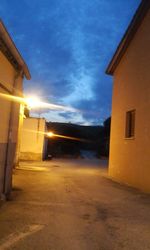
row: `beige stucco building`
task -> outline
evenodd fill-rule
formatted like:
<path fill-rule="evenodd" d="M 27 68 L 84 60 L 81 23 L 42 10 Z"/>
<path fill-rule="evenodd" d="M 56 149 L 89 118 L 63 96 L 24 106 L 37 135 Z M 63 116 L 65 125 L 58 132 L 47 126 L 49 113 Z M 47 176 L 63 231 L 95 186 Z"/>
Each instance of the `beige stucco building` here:
<path fill-rule="evenodd" d="M 109 172 L 110 176 L 119 181 L 140 189 L 144 191 L 150 192 L 150 1 L 143 0 L 140 5 L 120 44 L 109 65 L 106 72 L 114 77 L 113 97 L 112 106 L 112 113 L 111 134 L 110 149 Z"/>
<path fill-rule="evenodd" d="M 19 103 L 12 102 L 8 99 L 3 98 L 2 94 L 22 96 L 22 83 L 24 76 L 28 79 L 30 79 L 30 74 L 26 65 L 23 59 L 17 49 L 1 20 L 0 23 L 0 115 L 1 119 L 0 124 L 0 199 L 4 198 L 9 194 L 11 190 L 12 180 L 12 169 L 15 163 L 15 157 L 17 141 L 19 123 L 22 121 L 19 119 L 20 107 Z"/>
<path fill-rule="evenodd" d="M 45 159 L 46 157 L 47 146 L 46 133 L 46 122 L 44 118 L 37 118 L 29 117 L 24 119 L 23 125 L 21 133 L 20 154 L 19 159 L 22 160 L 27 160 L 40 161 Z"/>

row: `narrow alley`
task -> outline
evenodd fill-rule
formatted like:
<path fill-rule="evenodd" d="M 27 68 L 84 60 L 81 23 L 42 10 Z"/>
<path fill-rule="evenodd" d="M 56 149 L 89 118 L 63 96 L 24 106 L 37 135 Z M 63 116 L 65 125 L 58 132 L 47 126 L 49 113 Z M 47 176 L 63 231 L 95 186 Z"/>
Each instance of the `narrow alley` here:
<path fill-rule="evenodd" d="M 118 250 L 122 249 L 131 250 L 150 250 L 150 196 L 142 193 L 134 189 L 115 183 L 107 177 L 107 162 L 98 160 L 71 160 L 55 160 L 38 163 L 22 163 L 20 167 L 14 171 L 13 190 L 11 200 L 0 205 L 0 250 L 8 249 L 23 250 Z"/>

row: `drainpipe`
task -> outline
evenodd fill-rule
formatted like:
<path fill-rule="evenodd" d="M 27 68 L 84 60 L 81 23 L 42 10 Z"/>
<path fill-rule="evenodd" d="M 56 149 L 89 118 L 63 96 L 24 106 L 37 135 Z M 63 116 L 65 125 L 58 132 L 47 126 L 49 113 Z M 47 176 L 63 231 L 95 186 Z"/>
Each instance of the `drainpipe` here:
<path fill-rule="evenodd" d="M 20 104 L 19 115 L 19 119 L 18 130 L 17 141 L 16 150 L 15 159 L 14 166 L 15 164 L 14 168 L 18 166 L 19 166 L 20 153 L 21 137 L 21 130 L 23 125 L 24 111 L 24 104 Z"/>
<path fill-rule="evenodd" d="M 7 140 L 7 144 L 5 156 L 4 174 L 3 191 L 3 193 L 1 197 L 2 200 L 6 200 L 7 198 L 8 192 L 7 187 L 7 183 L 8 185 L 7 181 L 11 181 L 12 180 L 8 178 L 8 177 L 12 178 L 12 174 L 11 176 L 8 175 L 7 170 L 9 163 L 10 158 L 10 154 L 12 138 L 12 127 L 13 123 L 12 125 L 13 112 L 14 104 L 11 102 L 10 112 L 9 119 L 8 133 Z M 15 94 L 16 88 L 16 82 L 18 78 L 19 78 L 21 74 L 22 76 L 22 71 L 18 71 L 20 72 L 17 72 L 14 78 L 13 91 L 13 95 Z M 12 171 L 12 169 L 9 170 Z"/>

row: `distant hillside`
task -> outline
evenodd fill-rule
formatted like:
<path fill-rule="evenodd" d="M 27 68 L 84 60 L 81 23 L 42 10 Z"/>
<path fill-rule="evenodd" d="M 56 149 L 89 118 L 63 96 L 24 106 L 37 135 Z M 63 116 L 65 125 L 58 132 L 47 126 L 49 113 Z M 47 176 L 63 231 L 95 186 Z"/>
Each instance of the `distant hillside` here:
<path fill-rule="evenodd" d="M 103 156 L 108 156 L 109 147 L 108 146 L 109 142 L 110 126 L 110 118 L 106 120 L 106 125 L 104 121 L 104 126 L 85 126 L 68 123 L 48 122 L 47 125 L 48 131 L 52 131 L 56 134 L 76 138 L 81 140 L 71 140 L 57 137 L 51 138 L 48 141 L 48 153 L 53 155 L 57 157 L 62 156 L 60 157 L 68 155 L 76 157 L 80 156 L 80 151 L 83 150 L 91 150 L 95 151 L 95 154 L 100 157 L 100 156 L 105 155 Z"/>

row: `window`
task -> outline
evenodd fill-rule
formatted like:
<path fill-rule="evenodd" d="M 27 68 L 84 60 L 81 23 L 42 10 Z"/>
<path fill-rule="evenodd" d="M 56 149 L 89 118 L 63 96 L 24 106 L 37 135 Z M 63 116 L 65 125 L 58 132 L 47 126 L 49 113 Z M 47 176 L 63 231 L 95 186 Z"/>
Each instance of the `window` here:
<path fill-rule="evenodd" d="M 131 110 L 131 111 L 126 112 L 126 126 L 125 137 L 128 138 L 133 138 L 135 134 L 135 110 Z"/>

